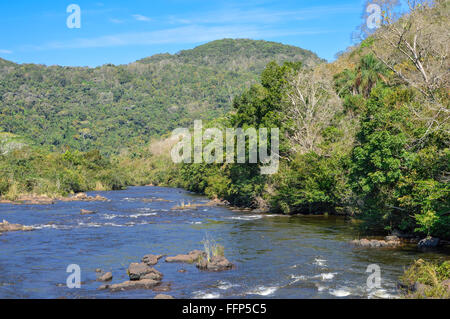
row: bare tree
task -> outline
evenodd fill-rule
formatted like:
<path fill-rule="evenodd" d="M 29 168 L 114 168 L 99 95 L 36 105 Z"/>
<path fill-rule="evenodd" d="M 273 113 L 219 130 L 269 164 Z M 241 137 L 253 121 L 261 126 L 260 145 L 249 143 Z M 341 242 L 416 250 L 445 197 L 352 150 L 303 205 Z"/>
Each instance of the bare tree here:
<path fill-rule="evenodd" d="M 371 47 L 374 53 L 388 68 L 409 85 L 417 89 L 429 98 L 434 98 L 434 91 L 440 88 L 448 87 L 449 67 L 449 45 L 450 41 L 449 30 L 449 7 L 447 1 L 416 1 L 408 0 L 409 12 L 397 19 L 394 7 L 386 5 L 382 9 L 383 16 L 381 28 L 373 36 L 374 43 Z"/>
<path fill-rule="evenodd" d="M 304 153 L 311 151 L 319 152 L 318 145 L 321 141 L 321 135 L 323 128 L 329 125 L 332 118 L 341 105 L 340 101 L 332 87 L 332 80 L 327 70 L 320 66 L 312 70 L 302 69 L 288 80 L 287 98 L 288 98 L 286 117 L 291 123 L 293 130 L 290 134 L 289 138 L 292 144 L 292 150 L 297 152 Z"/>
<path fill-rule="evenodd" d="M 410 108 L 414 116 L 414 120 L 422 122 L 426 126 L 426 131 L 418 140 L 414 141 L 414 145 L 421 144 L 433 133 L 439 131 L 449 134 L 450 109 L 448 103 L 450 61 L 449 56 L 450 34 L 450 22 L 449 15 L 450 9 L 448 0 L 437 0 L 433 1 L 421 0 L 407 0 L 408 12 L 398 18 L 398 12 L 389 0 L 383 0 L 382 13 L 383 13 L 381 27 L 371 37 L 372 42 L 371 49 L 378 59 L 405 83 L 422 93 L 422 97 L 417 98 L 417 103 L 411 103 Z"/>

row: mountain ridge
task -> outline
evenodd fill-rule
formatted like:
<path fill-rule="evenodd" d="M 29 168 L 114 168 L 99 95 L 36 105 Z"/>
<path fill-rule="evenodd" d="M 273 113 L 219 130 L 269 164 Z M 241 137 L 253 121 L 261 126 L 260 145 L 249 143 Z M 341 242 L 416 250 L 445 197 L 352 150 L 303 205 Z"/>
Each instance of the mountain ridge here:
<path fill-rule="evenodd" d="M 316 54 L 300 48 L 261 40 L 237 39 L 224 39 L 207 43 L 193 49 L 181 51 L 176 54 L 159 54 L 125 65 L 108 64 L 94 68 L 86 67 L 46 66 L 35 64 L 18 64 L 5 60 L 0 60 L 0 130 L 30 138 L 38 144 L 46 146 L 52 150 L 68 147 L 84 151 L 99 149 L 106 153 L 120 153 L 121 149 L 144 144 L 153 136 L 160 136 L 180 126 L 184 127 L 190 125 L 194 119 L 210 119 L 223 115 L 230 109 L 233 98 L 258 80 L 260 74 L 268 62 L 301 61 L 310 66 L 323 62 Z"/>

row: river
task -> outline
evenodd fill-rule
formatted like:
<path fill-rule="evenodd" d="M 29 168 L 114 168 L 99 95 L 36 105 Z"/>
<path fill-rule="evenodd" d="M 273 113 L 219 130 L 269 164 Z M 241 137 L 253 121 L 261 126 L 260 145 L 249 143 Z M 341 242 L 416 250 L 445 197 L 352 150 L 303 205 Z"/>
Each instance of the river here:
<path fill-rule="evenodd" d="M 98 289 L 101 283 L 96 281 L 95 268 L 113 272 L 113 284 L 127 280 L 126 269 L 131 262 L 137 262 L 146 254 L 180 254 L 203 248 L 202 241 L 207 235 L 225 247 L 225 256 L 237 266 L 233 270 L 217 273 L 199 271 L 194 265 L 167 263 L 162 260 L 154 267 L 164 274 L 163 282 L 172 284 L 169 294 L 177 298 L 394 298 L 398 295 L 396 283 L 404 268 L 415 259 L 422 258 L 430 260 L 448 258 L 448 251 L 421 252 L 413 246 L 396 249 L 358 249 L 347 243 L 356 237 L 343 217 L 307 216 L 286 217 L 233 211 L 224 207 L 201 207 L 197 209 L 180 211 L 170 209 L 182 202 L 207 203 L 207 199 L 180 189 L 156 187 L 131 187 L 125 191 L 93 192 L 87 194 L 107 197 L 109 202 L 59 202 L 53 205 L 0 205 L 0 220 L 33 226 L 34 231 L 6 233 L 0 236 L 0 298 L 152 298 L 158 293 L 151 290 L 133 290 L 118 292 Z M 69 289 L 65 284 L 69 274 L 65 270 L 70 263 L 80 265 L 82 285 L 79 289 Z M 370 264 L 377 264 L 381 271 L 381 288 L 369 289 L 366 284 L 369 274 L 365 272 Z M 95 215 L 80 215 L 80 209 L 97 211 Z M 159 198 L 167 201 L 150 201 Z"/>

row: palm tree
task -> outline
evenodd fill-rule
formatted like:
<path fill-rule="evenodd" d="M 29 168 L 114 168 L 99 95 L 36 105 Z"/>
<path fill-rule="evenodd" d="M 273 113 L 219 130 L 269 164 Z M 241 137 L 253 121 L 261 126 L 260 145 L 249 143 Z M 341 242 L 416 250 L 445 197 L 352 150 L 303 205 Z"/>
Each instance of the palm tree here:
<path fill-rule="evenodd" d="M 386 67 L 377 59 L 371 53 L 362 57 L 356 74 L 354 85 L 358 93 L 362 95 L 367 98 L 370 94 L 372 90 L 380 80 L 386 83 L 387 81 L 385 75 L 387 71 Z"/>

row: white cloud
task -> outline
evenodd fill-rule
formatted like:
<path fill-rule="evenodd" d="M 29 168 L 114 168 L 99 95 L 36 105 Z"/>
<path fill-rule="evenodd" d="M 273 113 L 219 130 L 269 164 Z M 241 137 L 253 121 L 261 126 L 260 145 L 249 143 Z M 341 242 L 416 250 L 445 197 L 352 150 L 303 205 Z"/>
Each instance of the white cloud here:
<path fill-rule="evenodd" d="M 315 19 L 321 17 L 351 12 L 359 13 L 362 10 L 358 7 L 353 5 L 332 5 L 328 6 L 319 6 L 311 7 L 299 10 L 281 10 L 275 11 L 262 8 L 251 9 L 249 10 L 237 7 L 233 8 L 229 8 L 223 11 L 207 12 L 200 14 L 197 13 L 192 16 L 178 16 L 172 15 L 168 17 L 169 23 L 190 24 L 231 24 L 239 23 L 243 24 L 254 23 L 274 23 Z"/>
<path fill-rule="evenodd" d="M 149 45 L 166 43 L 184 43 L 195 44 L 225 38 L 273 39 L 277 37 L 310 35 L 314 35 L 338 32 L 337 28 L 328 29 L 320 28 L 309 28 L 306 23 L 304 28 L 296 23 L 300 21 L 314 19 L 326 19 L 330 16 L 353 12 L 360 12 L 360 8 L 356 6 L 343 5 L 315 6 L 298 10 L 271 10 L 264 8 L 252 8 L 238 5 L 215 11 L 187 14 L 182 16 L 172 15 L 164 17 L 159 17 L 155 20 L 140 14 L 132 15 L 133 19 L 140 21 L 156 21 L 161 30 L 128 32 L 62 41 L 48 42 L 41 45 L 27 46 L 21 48 L 25 50 L 42 50 L 109 47 L 135 45 Z M 112 19 L 108 20 L 113 23 L 123 23 L 129 20 Z"/>
<path fill-rule="evenodd" d="M 151 18 L 147 17 L 143 15 L 137 14 L 135 14 L 131 16 L 133 17 L 133 18 L 138 21 L 147 21 L 145 22 L 151 21 Z"/>
<path fill-rule="evenodd" d="M 10 50 L 0 49 L 0 54 L 11 54 L 14 52 Z"/>
<path fill-rule="evenodd" d="M 70 41 L 62 42 L 53 42 L 45 44 L 41 46 L 28 46 L 27 49 L 38 50 L 69 49 L 109 47 L 135 45 L 147 45 L 169 43 L 200 43 L 225 38 L 244 38 L 261 39 L 281 36 L 304 35 L 311 35 L 335 32 L 331 30 L 318 30 L 312 29 L 306 30 L 291 30 L 267 28 L 252 26 L 215 26 L 209 27 L 205 26 L 193 25 L 167 29 L 145 32 L 138 32 L 122 33 L 104 36 L 89 38 L 81 38 Z"/>
<path fill-rule="evenodd" d="M 124 23 L 124 21 L 119 19 L 111 18 L 109 21 L 113 23 L 118 24 Z"/>

